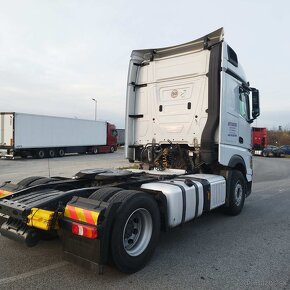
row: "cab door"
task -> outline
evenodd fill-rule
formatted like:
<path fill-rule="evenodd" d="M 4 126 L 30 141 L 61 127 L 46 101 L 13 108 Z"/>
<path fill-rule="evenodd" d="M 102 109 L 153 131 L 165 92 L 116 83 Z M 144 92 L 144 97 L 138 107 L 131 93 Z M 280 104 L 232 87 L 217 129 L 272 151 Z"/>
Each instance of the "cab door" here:
<path fill-rule="evenodd" d="M 251 136 L 249 100 L 249 88 L 247 88 L 246 78 L 241 67 L 238 62 L 236 54 L 233 51 L 226 43 L 223 43 L 222 67 L 221 78 L 221 91 L 219 141 L 219 163 L 227 167 L 232 159 L 233 158 L 243 158 L 247 172 L 247 180 L 251 181 L 252 177 L 251 154 Z M 235 60 L 231 59 L 233 54 L 235 56 Z"/>

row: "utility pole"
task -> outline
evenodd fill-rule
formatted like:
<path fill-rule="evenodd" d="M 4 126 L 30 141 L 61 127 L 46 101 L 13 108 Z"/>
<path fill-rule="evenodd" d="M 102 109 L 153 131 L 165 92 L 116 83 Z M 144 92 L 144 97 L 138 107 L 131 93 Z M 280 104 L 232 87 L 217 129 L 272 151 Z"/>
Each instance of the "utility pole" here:
<path fill-rule="evenodd" d="M 97 119 L 97 100 L 94 98 L 91 99 L 95 102 L 95 122 Z"/>

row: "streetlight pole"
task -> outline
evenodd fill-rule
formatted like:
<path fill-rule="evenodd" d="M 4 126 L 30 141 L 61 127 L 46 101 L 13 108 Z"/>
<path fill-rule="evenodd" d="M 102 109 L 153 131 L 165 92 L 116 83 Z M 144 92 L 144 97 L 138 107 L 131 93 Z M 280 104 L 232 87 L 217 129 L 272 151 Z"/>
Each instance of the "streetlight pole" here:
<path fill-rule="evenodd" d="M 95 122 L 97 119 L 97 100 L 94 98 L 91 99 L 95 102 Z"/>

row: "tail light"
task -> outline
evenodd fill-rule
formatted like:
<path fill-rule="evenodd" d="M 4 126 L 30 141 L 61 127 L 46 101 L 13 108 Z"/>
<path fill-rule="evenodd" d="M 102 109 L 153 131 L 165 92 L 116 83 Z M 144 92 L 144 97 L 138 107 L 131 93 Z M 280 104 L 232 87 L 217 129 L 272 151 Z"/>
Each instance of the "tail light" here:
<path fill-rule="evenodd" d="M 96 227 L 80 224 L 76 223 L 72 223 L 72 233 L 76 235 L 82 236 L 91 239 L 96 239 L 98 236 L 98 232 Z"/>
<path fill-rule="evenodd" d="M 13 193 L 14 192 L 5 191 L 7 190 L 1 190 L 0 188 L 0 198 L 4 197 Z"/>

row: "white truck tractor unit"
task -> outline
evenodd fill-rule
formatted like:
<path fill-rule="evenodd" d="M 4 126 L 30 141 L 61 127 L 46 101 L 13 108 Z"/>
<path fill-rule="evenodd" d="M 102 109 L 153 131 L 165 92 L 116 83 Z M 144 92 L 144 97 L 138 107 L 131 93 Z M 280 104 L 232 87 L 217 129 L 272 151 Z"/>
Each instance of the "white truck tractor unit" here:
<path fill-rule="evenodd" d="M 60 231 L 65 256 L 67 260 L 92 266 L 107 264 L 109 259 L 123 272 L 132 273 L 142 268 L 153 254 L 161 230 L 167 231 L 218 207 L 223 207 L 224 211 L 231 215 L 239 215 L 244 205 L 245 199 L 251 192 L 252 178 L 251 129 L 250 124 L 260 115 L 259 102 L 259 91 L 250 86 L 235 52 L 223 39 L 223 28 L 196 40 L 180 45 L 164 48 L 137 50 L 132 52 L 129 68 L 127 88 L 125 153 L 130 162 L 139 162 L 141 169 L 128 171 L 92 170 L 79 171 L 73 179 L 45 181 L 28 179 L 14 187 L 10 184 L 4 185 L 2 189 L 3 198 L 0 202 L 0 213 L 9 217 L 1 226 L 1 234 L 11 238 L 16 238 L 12 229 L 22 225 L 22 232 L 17 229 L 17 239 L 21 239 L 33 246 L 39 230 L 52 231 Z M 35 203 L 34 194 L 46 196 L 39 204 Z M 43 223 L 44 216 L 49 225 Z"/>
<path fill-rule="evenodd" d="M 202 38 L 182 45 L 159 49 L 136 50 L 132 52 L 129 71 L 127 97 L 126 157 L 130 160 L 136 160 L 148 163 L 150 167 L 160 170 L 167 168 L 181 168 L 194 173 L 201 172 L 221 175 L 225 175 L 227 171 L 234 169 L 239 170 L 243 175 L 249 193 L 251 188 L 252 174 L 251 131 L 250 124 L 259 114 L 258 91 L 250 87 L 236 53 L 223 39 L 223 30 L 220 29 Z"/>

